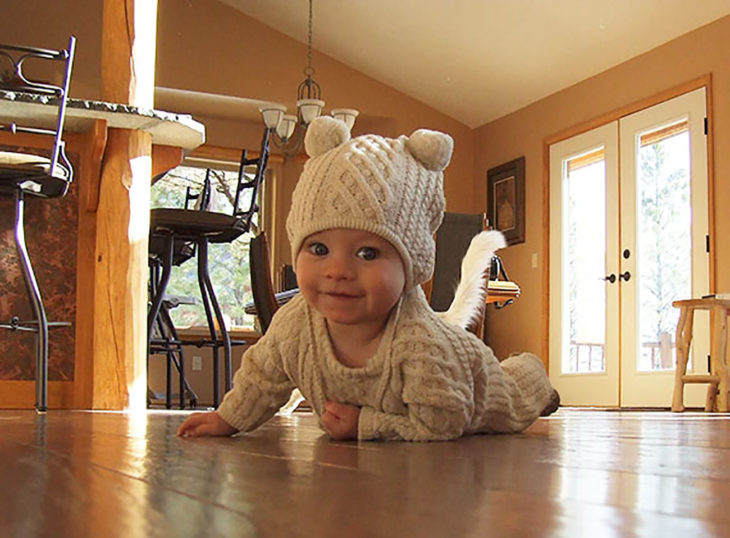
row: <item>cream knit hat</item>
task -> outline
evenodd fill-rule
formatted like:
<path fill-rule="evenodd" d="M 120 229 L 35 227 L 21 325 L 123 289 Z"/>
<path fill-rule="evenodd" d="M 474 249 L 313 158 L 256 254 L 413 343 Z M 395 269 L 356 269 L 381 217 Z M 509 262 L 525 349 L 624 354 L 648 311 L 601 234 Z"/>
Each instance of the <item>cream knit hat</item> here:
<path fill-rule="evenodd" d="M 286 224 L 294 262 L 305 238 L 314 233 L 335 228 L 359 229 L 379 235 L 394 246 L 403 260 L 406 276 L 406 290 L 429 279 L 432 275 L 435 256 L 434 233 L 442 221 L 445 202 L 443 191 L 443 171 L 450 161 L 454 142 L 448 134 L 422 129 L 417 130 L 410 136 L 391 139 L 376 135 L 365 135 L 350 140 L 349 132 L 344 122 L 323 116 L 314 120 L 308 128 L 304 146 L 310 158 L 306 164 L 294 191 L 291 209 Z"/>

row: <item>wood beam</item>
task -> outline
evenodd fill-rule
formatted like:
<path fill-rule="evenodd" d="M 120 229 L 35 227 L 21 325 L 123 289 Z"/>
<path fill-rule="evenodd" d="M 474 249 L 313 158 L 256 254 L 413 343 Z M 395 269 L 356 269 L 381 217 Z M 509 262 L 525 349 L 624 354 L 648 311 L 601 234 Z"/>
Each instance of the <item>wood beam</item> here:
<path fill-rule="evenodd" d="M 149 133 L 126 129 L 109 129 L 103 164 L 95 222 L 96 238 L 92 270 L 94 293 L 92 329 L 93 353 L 91 368 L 92 409 L 143 409 L 146 405 L 146 359 L 147 261 L 152 143 Z M 102 32 L 102 98 L 107 101 L 149 108 L 153 108 L 156 37 L 157 0 L 104 0 Z"/>
<path fill-rule="evenodd" d="M 100 195 L 96 223 L 94 311 L 93 326 L 93 409 L 120 409 L 144 407 L 146 403 L 146 351 L 147 271 L 151 161 L 151 135 L 142 131 L 111 129 L 102 171 Z"/>
<path fill-rule="evenodd" d="M 102 98 L 106 101 L 133 105 L 141 107 L 154 108 L 154 84 L 156 45 L 157 0 L 104 0 L 102 27 L 102 46 L 101 84 Z"/>
<path fill-rule="evenodd" d="M 96 212 L 99 202 L 102 159 L 106 146 L 108 132 L 105 121 L 99 119 L 90 130 L 77 136 L 79 151 L 81 159 L 79 171 L 78 192 L 78 210 L 77 269 L 75 338 L 74 389 L 74 408 L 87 409 L 92 408 L 94 363 L 93 357 L 94 327 L 94 292 L 96 283 L 95 274 L 96 265 L 95 261 L 97 216 Z"/>
<path fill-rule="evenodd" d="M 152 148 L 152 176 L 153 182 L 155 177 L 176 167 L 182 163 L 184 157 L 184 153 L 182 148 L 172 146 L 154 145 Z"/>

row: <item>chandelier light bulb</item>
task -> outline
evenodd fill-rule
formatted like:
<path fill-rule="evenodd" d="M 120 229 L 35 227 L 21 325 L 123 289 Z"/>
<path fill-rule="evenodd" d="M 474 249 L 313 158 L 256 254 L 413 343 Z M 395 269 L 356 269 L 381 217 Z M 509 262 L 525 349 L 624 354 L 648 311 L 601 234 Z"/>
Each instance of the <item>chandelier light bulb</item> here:
<path fill-rule="evenodd" d="M 286 106 L 276 103 L 268 103 L 259 107 L 259 111 L 262 115 L 263 120 L 267 128 L 272 129 L 276 129 L 281 121 L 287 110 Z"/>
<path fill-rule="evenodd" d="M 334 118 L 344 122 L 351 131 L 354 124 L 356 118 L 359 114 L 359 110 L 348 108 L 339 108 L 331 110 L 331 114 Z"/>
<path fill-rule="evenodd" d="M 276 128 L 276 134 L 284 141 L 288 140 L 294 132 L 297 122 L 297 117 L 293 115 L 284 115 Z"/>
<path fill-rule="evenodd" d="M 307 126 L 312 120 L 321 115 L 322 110 L 325 104 L 324 100 L 314 99 L 301 99 L 297 101 L 297 106 L 300 112 L 302 120 Z"/>

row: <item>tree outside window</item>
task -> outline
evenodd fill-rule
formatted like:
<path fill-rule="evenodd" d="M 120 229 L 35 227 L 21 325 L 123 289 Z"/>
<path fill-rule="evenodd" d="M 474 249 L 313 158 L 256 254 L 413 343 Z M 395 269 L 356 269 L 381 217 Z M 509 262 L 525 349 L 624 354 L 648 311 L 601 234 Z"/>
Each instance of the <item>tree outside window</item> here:
<path fill-rule="evenodd" d="M 210 276 L 223 314 L 230 328 L 254 329 L 254 317 L 244 313 L 244 306 L 253 300 L 250 285 L 249 256 L 249 243 L 254 234 L 248 232 L 229 243 L 209 245 L 208 259 Z M 197 261 L 195 256 L 174 268 L 165 295 L 195 299 L 195 304 L 181 304 L 170 311 L 177 329 L 207 325 L 197 277 Z M 202 192 L 207 168 L 180 165 L 153 185 L 151 195 L 151 207 L 185 207 L 186 193 L 188 187 L 192 193 Z M 229 214 L 232 210 L 238 172 L 212 168 L 211 188 L 212 194 L 208 210 Z M 252 228 L 257 230 L 259 219 L 258 213 L 252 220 Z M 239 202 L 239 207 L 248 207 L 250 199 Z M 193 209 L 195 201 L 188 201 L 188 208 Z"/>

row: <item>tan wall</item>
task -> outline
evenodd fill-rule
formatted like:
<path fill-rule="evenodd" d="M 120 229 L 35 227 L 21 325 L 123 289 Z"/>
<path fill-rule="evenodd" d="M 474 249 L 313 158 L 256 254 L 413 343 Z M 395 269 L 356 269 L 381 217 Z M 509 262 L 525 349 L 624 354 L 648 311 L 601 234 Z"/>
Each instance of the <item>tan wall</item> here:
<path fill-rule="evenodd" d="M 712 73 L 714 155 L 715 245 L 716 291 L 730 291 L 730 272 L 722 269 L 730 266 L 730 244 L 727 233 L 730 228 L 730 213 L 724 209 L 730 204 L 730 152 L 723 150 L 730 146 L 730 25 L 730 16 L 690 33 L 627 62 L 475 130 L 475 147 L 480 149 L 475 155 L 475 198 L 485 200 L 486 170 L 524 154 L 526 158 L 526 243 L 507 248 L 501 253 L 512 279 L 519 282 L 524 293 L 514 306 L 489 314 L 488 337 L 499 357 L 521 349 L 543 354 L 545 349 L 544 315 L 548 291 L 543 280 L 545 243 L 549 240 L 544 225 L 543 186 L 543 143 L 546 138 L 658 94 L 708 73 Z M 536 252 L 539 258 L 539 268 L 531 269 L 531 256 Z"/>
<path fill-rule="evenodd" d="M 77 36 L 77 46 L 70 93 L 73 97 L 86 98 L 98 98 L 100 91 L 101 31 L 103 0 L 60 0 L 56 1 L 38 0 L 3 0 L 0 21 L 0 34 L 2 42 L 40 47 L 57 48 L 65 47 L 71 34 Z"/>
<path fill-rule="evenodd" d="M 159 0 L 156 86 L 281 102 L 294 111 L 297 85 L 302 81 L 306 58 L 306 46 L 215 0 Z M 328 110 L 339 107 L 352 107 L 362 111 L 352 135 L 374 132 L 388 136 L 407 134 L 422 127 L 446 131 L 455 138 L 455 153 L 445 178 L 445 187 L 449 208 L 456 211 L 479 211 L 478 205 L 471 199 L 473 163 L 472 131 L 466 126 L 405 95 L 315 51 L 313 62 Z M 43 0 L 4 0 L 0 29 L 3 41 L 50 46 L 63 45 L 70 32 L 78 36 L 78 50 L 71 95 L 75 97 L 98 98 L 100 91 L 100 51 L 102 0 L 65 0 L 54 2 Z M 249 122 L 239 118 L 225 118 L 226 112 L 222 111 L 214 117 L 196 116 L 206 125 L 208 142 L 215 145 L 258 148 L 262 132 L 258 117 Z M 300 165 L 286 165 L 277 176 L 280 198 L 277 206 L 279 218 L 283 219 L 288 211 L 289 199 L 300 170 Z M 276 246 L 277 254 L 288 261 L 288 246 L 281 241 Z"/>
<path fill-rule="evenodd" d="M 490 313 L 488 338 L 499 356 L 518 350 L 544 352 L 544 314 L 548 292 L 543 283 L 545 231 L 543 227 L 543 144 L 545 138 L 711 72 L 713 79 L 715 206 L 722 209 L 730 205 L 730 152 L 720 150 L 730 147 L 730 27 L 730 16 L 711 24 L 601 74 L 473 131 L 464 125 L 316 51 L 313 60 L 328 108 L 348 105 L 363 111 L 352 133 L 376 132 L 393 137 L 422 126 L 447 131 L 455 138 L 455 153 L 445 183 L 449 211 L 480 212 L 486 209 L 486 170 L 524 154 L 526 158 L 526 243 L 507 249 L 502 253 L 511 277 L 522 285 L 523 295 L 513 307 Z M 306 46 L 214 0 L 159 0 L 157 68 L 156 85 L 251 98 L 281 101 L 293 108 L 296 88 L 303 76 Z M 4 0 L 0 29 L 3 41 L 53 46 L 64 42 L 70 31 L 80 38 L 71 94 L 77 97 L 99 97 L 101 0 Z M 208 127 L 208 139 L 211 144 L 258 146 L 260 136 L 259 123 L 224 117 L 199 117 Z M 300 165 L 289 161 L 277 169 L 278 219 L 284 219 Z M 730 244 L 722 233 L 730 228 L 730 214 L 719 208 L 715 213 L 715 267 L 722 268 L 730 265 Z M 289 259 L 288 249 L 279 226 L 275 251 L 281 262 Z M 730 272 L 717 270 L 717 291 L 730 291 Z M 530 268 L 531 254 L 539 254 L 539 268 Z"/>
<path fill-rule="evenodd" d="M 295 109 L 296 89 L 302 78 L 306 60 L 306 46 L 214 0 L 195 0 L 183 3 L 176 0 L 159 0 L 157 85 L 257 99 L 283 102 L 291 111 Z M 459 211 L 480 211 L 471 198 L 473 162 L 472 131 L 466 126 L 397 91 L 362 74 L 329 57 L 315 51 L 313 57 L 316 79 L 321 86 L 327 110 L 339 107 L 352 107 L 361 111 L 353 130 L 353 135 L 371 132 L 392 136 L 407 134 L 422 127 L 447 131 L 454 137 L 456 150 L 444 181 L 449 207 Z M 279 229 L 274 248 L 277 261 L 281 263 L 289 261 L 289 248 L 280 225 L 288 212 L 291 194 L 301 169 L 300 161 L 285 163 L 277 177 L 277 210 Z M 209 139 L 212 144 L 225 145 L 226 140 L 235 139 L 238 125 L 233 122 L 231 132 L 210 129 Z M 255 117 L 255 139 L 246 142 L 258 146 L 261 124 Z M 201 32 L 200 28 L 215 29 Z"/>
<path fill-rule="evenodd" d="M 199 348 L 195 346 L 184 346 L 183 350 L 185 365 L 185 377 L 189 385 L 196 395 L 198 406 L 213 406 L 214 399 L 213 378 L 213 353 L 211 347 Z M 166 390 L 166 364 L 167 360 L 165 355 L 160 354 L 151 356 L 149 363 L 149 383 L 151 391 L 157 396 L 153 403 L 157 406 L 164 406 Z M 173 365 L 172 369 L 171 384 L 172 405 L 174 409 L 179 407 L 179 374 Z M 232 372 L 236 372 L 240 366 L 242 352 L 240 347 L 234 347 L 232 355 Z M 220 380 L 220 398 L 225 392 L 223 380 L 224 376 L 224 366 L 223 351 L 219 350 Z M 193 370 L 195 356 L 201 358 L 201 370 Z M 187 399 L 185 405 L 190 405 Z"/>

